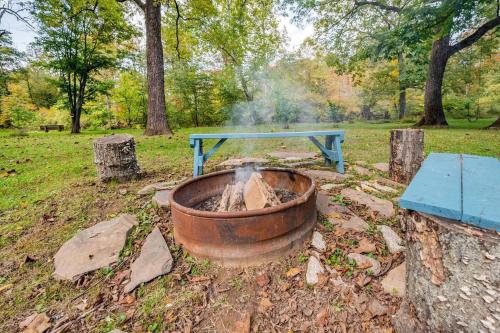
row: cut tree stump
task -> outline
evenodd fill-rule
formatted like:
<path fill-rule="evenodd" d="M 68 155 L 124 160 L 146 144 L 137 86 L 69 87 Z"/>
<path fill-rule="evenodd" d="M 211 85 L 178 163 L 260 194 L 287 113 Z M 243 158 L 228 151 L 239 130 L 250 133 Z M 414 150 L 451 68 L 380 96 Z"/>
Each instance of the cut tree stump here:
<path fill-rule="evenodd" d="M 407 249 L 406 258 L 407 273 L 406 278 L 406 296 L 402 306 L 392 320 L 397 333 L 410 332 L 496 332 L 496 328 L 500 327 L 500 308 L 498 304 L 500 297 L 500 235 L 494 231 L 473 227 L 459 222 L 412 211 L 405 211 L 402 219 L 406 232 Z"/>
<path fill-rule="evenodd" d="M 397 129 L 391 130 L 390 143 L 391 155 L 389 167 L 389 174 L 391 179 L 399 183 L 409 184 L 421 166 L 424 159 L 423 153 L 424 143 L 424 131 L 420 129 Z"/>
<path fill-rule="evenodd" d="M 133 136 L 126 134 L 119 134 L 117 135 L 111 135 L 95 140 L 93 145 L 94 149 L 94 161 L 96 165 L 98 178 L 103 182 L 107 182 L 111 180 L 124 181 L 140 176 L 141 171 L 137 163 L 135 152 L 135 142 Z"/>

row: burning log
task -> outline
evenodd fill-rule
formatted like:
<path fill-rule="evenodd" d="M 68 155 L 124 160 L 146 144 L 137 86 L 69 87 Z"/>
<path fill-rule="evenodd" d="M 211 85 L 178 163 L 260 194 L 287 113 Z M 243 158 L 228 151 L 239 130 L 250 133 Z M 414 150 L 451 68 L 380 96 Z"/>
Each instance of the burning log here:
<path fill-rule="evenodd" d="M 246 210 L 245 203 L 243 197 L 244 183 L 240 181 L 233 185 L 226 185 L 224 192 L 223 192 L 221 200 L 219 204 L 218 210 L 219 212 L 230 211 L 241 211 Z"/>
<path fill-rule="evenodd" d="M 255 172 L 251 174 L 249 180 L 245 184 L 243 194 L 245 205 L 248 210 L 258 209 L 275 206 L 281 204 L 280 200 L 277 196 L 275 192 L 263 179 L 261 174 Z"/>

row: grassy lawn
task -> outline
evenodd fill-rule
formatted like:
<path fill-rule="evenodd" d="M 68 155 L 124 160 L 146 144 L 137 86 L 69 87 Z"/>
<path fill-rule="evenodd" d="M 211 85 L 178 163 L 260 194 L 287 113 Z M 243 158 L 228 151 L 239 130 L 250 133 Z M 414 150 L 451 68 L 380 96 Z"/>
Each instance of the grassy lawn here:
<path fill-rule="evenodd" d="M 0 318 L 10 318 L 14 321 L 19 320 L 35 311 L 64 309 L 68 300 L 82 292 L 66 284 L 53 281 L 50 276 L 53 270 L 51 258 L 60 246 L 79 229 L 124 212 L 136 213 L 142 222 L 151 220 L 153 214 L 145 200 L 135 196 L 136 190 L 148 183 L 158 180 L 178 179 L 192 174 L 192 151 L 188 143 L 188 134 L 195 133 L 233 131 L 281 131 L 279 127 L 262 126 L 257 128 L 191 128 L 178 130 L 172 138 L 160 137 L 143 137 L 140 130 L 86 131 L 78 135 L 71 135 L 65 132 L 31 132 L 26 136 L 14 136 L 12 131 L 0 129 L 0 286 L 12 285 L 8 308 L 0 307 Z M 130 133 L 136 137 L 138 162 L 147 175 L 144 179 L 123 184 L 96 185 L 92 151 L 92 140 L 111 133 Z M 465 153 L 498 157 L 500 153 L 500 132 L 480 129 L 494 120 L 488 119 L 474 122 L 453 120 L 449 129 L 430 128 L 425 130 L 425 152 L 440 152 Z M 339 125 L 346 131 L 346 140 L 343 146 L 345 159 L 349 162 L 360 161 L 371 163 L 389 161 L 389 129 L 412 126 L 407 123 L 384 123 L 380 124 L 355 123 Z M 206 173 L 212 170 L 217 163 L 229 157 L 262 156 L 272 150 L 318 151 L 307 139 L 229 140 L 207 163 Z M 333 129 L 332 124 L 295 125 L 289 130 Z M 141 239 L 151 228 L 144 227 L 135 230 L 132 236 Z M 147 297 L 155 297 L 165 290 L 153 284 L 154 292 Z M 36 257 L 35 264 L 24 265 L 25 256 Z M 155 310 L 144 309 L 145 318 L 155 317 Z M 89 287 L 88 292 L 90 299 L 100 290 Z M 157 302 L 153 299 L 145 299 L 143 306 Z M 123 196 L 117 192 L 124 187 L 128 192 Z M 98 331 L 109 331 L 101 322 Z M 4 329 L 0 320 L 0 331 L 9 331 Z M 4 302 L 0 291 L 0 305 Z M 13 327 L 9 321 L 5 327 Z"/>

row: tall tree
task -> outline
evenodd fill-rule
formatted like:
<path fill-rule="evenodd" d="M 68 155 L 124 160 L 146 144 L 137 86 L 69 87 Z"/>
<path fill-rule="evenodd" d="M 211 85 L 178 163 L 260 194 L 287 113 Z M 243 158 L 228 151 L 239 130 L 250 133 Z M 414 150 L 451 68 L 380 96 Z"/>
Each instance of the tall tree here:
<path fill-rule="evenodd" d="M 366 48 L 369 38 L 380 41 L 377 48 L 400 51 L 405 50 L 404 56 L 412 55 L 427 44 L 432 43 L 425 87 L 424 115 L 419 125 L 447 125 L 442 105 L 442 84 L 447 61 L 451 56 L 474 43 L 485 34 L 500 24 L 498 1 L 486 0 L 442 0 L 438 1 L 410 0 L 403 2 L 396 0 L 349 0 L 345 1 L 295 0 L 284 0 L 294 6 L 297 16 L 310 18 L 315 21 L 319 34 L 318 40 L 327 44 L 333 33 L 344 46 L 354 41 L 359 43 L 362 49 Z M 352 59 L 352 48 L 347 48 L 346 59 Z M 404 73 L 407 69 L 403 66 L 400 72 Z M 403 92 L 404 85 L 400 85 L 400 92 Z M 458 35 L 464 38 L 456 40 Z"/>
<path fill-rule="evenodd" d="M 39 24 L 39 35 L 35 41 L 36 45 L 40 46 L 47 60 L 44 64 L 49 68 L 58 72 L 60 77 L 59 83 L 67 98 L 67 103 L 71 113 L 71 133 L 79 133 L 81 128 L 80 119 L 86 101 L 94 97 L 99 92 L 110 87 L 98 77 L 99 71 L 115 67 L 122 54 L 122 45 L 133 36 L 134 31 L 125 19 L 123 8 L 114 1 L 84 0 L 35 0 L 33 12 Z"/>
<path fill-rule="evenodd" d="M 141 9 L 145 16 L 146 38 L 146 52 L 147 74 L 148 98 L 148 113 L 145 135 L 171 135 L 172 133 L 167 120 L 165 97 L 164 61 L 161 34 L 161 0 L 133 0 L 134 3 Z M 117 0 L 124 3 L 127 0 Z"/>
<path fill-rule="evenodd" d="M 406 36 L 410 36 L 409 41 L 420 42 L 423 35 L 432 38 L 432 48 L 430 56 L 425 89 L 424 104 L 424 115 L 418 125 L 447 125 L 442 102 L 442 87 L 445 70 L 449 59 L 458 52 L 472 45 L 491 30 L 496 28 L 500 23 L 500 1 L 482 0 L 463 1 L 459 0 L 442 0 L 438 5 L 427 3 L 407 12 L 408 22 L 403 32 L 407 32 Z"/>

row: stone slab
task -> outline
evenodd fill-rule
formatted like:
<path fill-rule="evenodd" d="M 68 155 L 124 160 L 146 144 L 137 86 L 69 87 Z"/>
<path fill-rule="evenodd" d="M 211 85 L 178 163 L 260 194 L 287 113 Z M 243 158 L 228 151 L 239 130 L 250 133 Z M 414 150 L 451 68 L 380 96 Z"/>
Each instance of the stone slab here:
<path fill-rule="evenodd" d="M 171 271 L 173 264 L 173 260 L 167 244 L 164 239 L 158 227 L 156 226 L 146 239 L 141 249 L 141 252 L 139 256 L 131 265 L 131 272 L 130 281 L 124 288 L 124 292 L 130 292 L 142 283 L 148 282 L 157 277 L 168 273 Z"/>
<path fill-rule="evenodd" d="M 156 192 L 152 199 L 153 204 L 160 208 L 165 209 L 169 209 L 170 207 L 170 202 L 169 197 L 171 190 L 161 190 Z"/>
<path fill-rule="evenodd" d="M 376 212 L 380 215 L 386 218 L 391 218 L 395 213 L 394 207 L 391 201 L 378 198 L 372 195 L 368 194 L 364 192 L 349 188 L 341 190 L 342 195 L 343 195 L 350 200 L 360 205 L 364 205 L 370 210 Z"/>
<path fill-rule="evenodd" d="M 331 171 L 325 170 L 318 170 L 311 169 L 309 170 L 304 171 L 304 172 L 311 177 L 320 180 L 332 182 L 339 182 L 343 181 L 348 178 L 346 175 Z"/>
<path fill-rule="evenodd" d="M 61 280 L 69 280 L 73 281 L 83 274 L 104 267 L 106 267 L 118 260 L 120 252 L 125 244 L 127 236 L 131 228 L 139 223 L 134 216 L 127 214 L 123 214 L 108 221 L 101 222 L 89 228 L 83 230 L 79 232 L 62 246 L 56 254 L 54 258 L 55 267 L 54 278 Z"/>
<path fill-rule="evenodd" d="M 402 297 L 405 295 L 406 279 L 406 263 L 404 262 L 390 271 L 389 271 L 387 275 L 382 279 L 381 284 L 384 291 L 390 294 Z"/>

